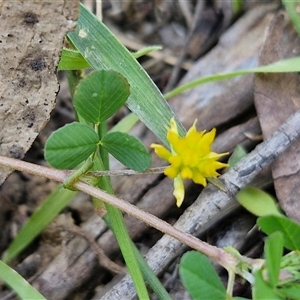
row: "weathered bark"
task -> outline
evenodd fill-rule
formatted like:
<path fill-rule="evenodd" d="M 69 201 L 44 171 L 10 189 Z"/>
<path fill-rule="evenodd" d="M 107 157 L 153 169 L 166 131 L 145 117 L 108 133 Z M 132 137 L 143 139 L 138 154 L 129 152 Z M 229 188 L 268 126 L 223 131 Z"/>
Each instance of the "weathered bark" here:
<path fill-rule="evenodd" d="M 0 75 L 0 145 L 0 155 L 21 159 L 30 147 L 39 133 L 48 121 L 55 104 L 56 95 L 59 89 L 56 71 L 65 36 L 67 32 L 74 29 L 79 11 L 79 1 L 69 0 L 47 1 L 11 1 L 1 0 L 0 5 L 0 50 L 1 54 Z M 0 185 L 12 171 L 12 170 L 0 167 Z"/>

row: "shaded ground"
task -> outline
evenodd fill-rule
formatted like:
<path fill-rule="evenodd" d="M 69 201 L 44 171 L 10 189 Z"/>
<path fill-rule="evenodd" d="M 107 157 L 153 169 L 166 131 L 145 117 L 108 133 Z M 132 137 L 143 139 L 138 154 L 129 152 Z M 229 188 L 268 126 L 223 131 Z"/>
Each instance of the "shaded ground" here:
<path fill-rule="evenodd" d="M 273 16 L 280 8 L 278 1 L 266 1 L 260 4 L 247 1 L 239 14 L 234 14 L 228 1 L 199 1 L 195 4 L 190 1 L 149 1 L 140 2 L 128 1 L 103 1 L 104 21 L 124 44 L 134 52 L 145 46 L 156 44 L 163 45 L 163 49 L 139 60 L 161 90 L 165 92 L 176 86 L 180 79 L 182 84 L 204 75 L 254 67 L 262 59 L 259 52 L 263 45 L 268 49 L 281 43 L 274 41 L 266 45 L 265 33 L 271 22 Z M 37 286 L 48 299 L 100 299 L 122 276 L 111 273 L 110 262 L 104 267 L 102 262 L 98 263 L 96 257 L 99 251 L 94 246 L 92 239 L 117 265 L 124 265 L 114 238 L 103 222 L 94 212 L 89 197 L 79 194 L 57 219 L 13 264 L 22 275 Z M 260 110 L 258 120 L 256 110 L 259 105 L 254 90 L 260 87 L 259 94 L 266 93 L 261 86 L 265 86 L 264 78 L 256 78 L 255 85 L 253 75 L 216 83 L 208 84 L 187 92 L 170 100 L 170 105 L 188 129 L 197 117 L 199 130 L 217 127 L 219 135 L 214 146 L 217 152 L 232 151 L 237 144 L 242 144 L 250 151 L 262 140 L 260 125 L 268 113 Z M 36 208 L 55 187 L 53 182 L 14 171 L 1 187 L 0 194 L 1 207 L 0 220 L 0 252 L 4 251 L 18 231 Z M 202 187 L 187 183 L 187 196 L 181 209 L 176 208 L 172 192 L 172 181 L 162 175 L 132 177 L 112 178 L 117 196 L 146 210 L 173 224 L 198 197 Z M 222 212 L 210 215 L 207 223 L 199 233 L 201 238 L 220 247 L 232 245 L 250 257 L 260 257 L 262 249 L 262 237 L 255 227 L 255 218 L 242 209 L 235 206 L 225 216 Z M 61 86 L 57 101 L 57 105 L 47 126 L 41 133 L 25 157 L 27 161 L 43 164 L 43 146 L 50 133 L 55 129 L 75 119 L 64 73 L 60 74 Z M 144 254 L 161 238 L 162 234 L 136 220 L 126 216 L 126 220 L 130 233 L 138 246 Z M 179 281 L 177 268 L 180 256 L 186 248 L 182 247 L 177 256 L 164 269 L 160 277 L 174 299 L 189 299 Z M 295 47 L 295 34 L 286 21 L 282 26 L 280 37 L 288 47 L 279 46 L 287 51 L 278 51 L 286 58 Z M 142 140 L 147 147 L 157 139 L 140 123 L 131 132 Z M 255 184 L 275 194 L 270 170 L 265 170 Z M 247 285 L 237 281 L 235 291 L 238 296 L 250 296 Z M 129 112 L 125 107 L 111 121 L 112 125 Z M 12 295 L 3 287 L 0 299 L 13 299 Z M 266 122 L 262 125 L 265 137 L 276 129 L 267 127 Z M 153 155 L 153 167 L 162 163 Z M 288 209 L 289 205 L 283 196 L 279 199 Z M 116 162 L 112 162 L 112 169 L 121 168 Z M 297 90 L 290 98 L 300 98 Z M 227 276 L 220 271 L 225 283 Z M 268 57 L 276 61 L 282 57 Z M 278 108 L 271 116 L 278 113 Z M 299 84 L 296 77 L 295 85 Z M 300 216 L 294 215 L 295 220 Z"/>

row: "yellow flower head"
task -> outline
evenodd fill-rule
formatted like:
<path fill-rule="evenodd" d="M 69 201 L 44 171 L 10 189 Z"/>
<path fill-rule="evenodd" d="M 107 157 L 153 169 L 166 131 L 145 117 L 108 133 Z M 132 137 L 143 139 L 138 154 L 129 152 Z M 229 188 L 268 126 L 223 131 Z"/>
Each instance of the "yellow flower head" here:
<path fill-rule="evenodd" d="M 163 146 L 158 144 L 151 144 L 151 146 L 159 157 L 169 162 L 171 164 L 165 170 L 165 175 L 173 179 L 174 179 L 174 195 L 176 199 L 176 203 L 178 207 L 182 204 L 184 197 L 184 190 L 183 179 L 192 179 L 195 183 L 203 185 L 204 187 L 208 184 L 206 178 L 211 177 L 216 178 L 219 174 L 216 170 L 229 166 L 227 164 L 219 162 L 218 159 L 229 153 L 223 153 L 219 154 L 211 151 L 211 146 L 214 140 L 216 132 L 215 128 L 207 133 L 204 131 L 197 131 L 196 126 L 197 119 L 188 131 L 185 137 L 179 137 L 176 121 L 172 118 L 170 122 L 170 127 L 167 134 L 167 140 L 170 142 L 171 152 Z"/>

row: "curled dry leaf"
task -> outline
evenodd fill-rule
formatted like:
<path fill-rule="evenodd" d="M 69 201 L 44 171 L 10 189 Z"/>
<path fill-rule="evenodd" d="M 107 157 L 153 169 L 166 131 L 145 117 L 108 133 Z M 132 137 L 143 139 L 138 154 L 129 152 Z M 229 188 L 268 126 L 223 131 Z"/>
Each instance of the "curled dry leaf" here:
<path fill-rule="evenodd" d="M 255 75 L 255 104 L 262 129 L 265 138 L 269 137 L 275 130 L 300 108 L 300 77 L 298 73 L 277 73 L 275 74 L 259 74 Z M 288 216 L 300 221 L 300 192 L 299 187 L 300 165 L 300 152 L 299 154 L 300 141 L 296 141 L 287 151 L 276 160 L 272 167 L 272 172 L 277 196 L 281 206 Z M 295 56 L 299 56 L 300 45 L 298 36 L 292 25 L 283 13 L 276 14 L 270 24 L 262 50 L 261 49 L 259 64 L 264 65 L 286 58 Z"/>
<path fill-rule="evenodd" d="M 79 10 L 79 1 L 70 0 L 44 1 L 12 1 L 0 0 L 0 50 L 1 54 L 0 75 L 0 155 L 21 159 L 30 147 L 37 136 L 46 123 L 55 104 L 56 94 L 59 88 L 56 73 L 60 52 L 62 50 L 64 37 L 67 32 L 74 29 Z M 12 170 L 0 167 L 0 185 L 5 180 Z"/>

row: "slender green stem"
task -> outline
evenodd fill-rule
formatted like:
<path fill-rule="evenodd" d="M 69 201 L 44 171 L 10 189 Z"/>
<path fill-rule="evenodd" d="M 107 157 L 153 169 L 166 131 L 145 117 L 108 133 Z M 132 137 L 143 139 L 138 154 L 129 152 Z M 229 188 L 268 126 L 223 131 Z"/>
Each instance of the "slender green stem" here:
<path fill-rule="evenodd" d="M 144 277 L 152 289 L 153 291 L 160 300 L 172 300 L 172 299 L 166 290 L 153 271 L 149 266 L 147 262 L 133 243 L 132 242 L 133 247 L 132 247 L 134 251 L 139 264 Z"/>
<path fill-rule="evenodd" d="M 117 237 L 118 233 L 123 240 L 124 238 L 124 232 L 125 230 L 126 240 L 122 243 L 126 248 L 129 242 L 131 245 L 130 249 L 126 250 L 127 255 L 131 255 L 130 259 L 134 258 L 137 262 L 141 271 L 143 276 L 160 300 L 171 300 L 169 295 L 163 286 L 149 266 L 130 238 L 126 227 L 124 223 L 123 218 L 121 211 L 113 206 L 106 204 L 105 206 L 108 214 L 103 218 L 108 225 Z M 94 166 L 94 169 L 98 170 L 102 170 L 104 169 L 109 171 L 101 171 L 103 172 L 101 176 L 105 176 L 98 186 L 103 188 L 109 192 L 110 194 L 114 194 L 109 177 L 106 177 L 112 175 L 109 170 L 108 152 L 100 146 L 99 157 L 95 156 L 97 161 Z M 98 128 L 98 133 L 100 140 L 107 132 L 107 126 L 106 122 L 101 124 Z M 117 219 L 116 218 L 120 219 L 122 223 L 113 226 L 112 221 Z M 118 225 L 121 228 L 120 232 L 115 233 L 115 229 Z M 141 285 L 137 280 L 132 277 L 133 281 L 137 285 Z M 157 168 L 161 174 L 164 170 L 164 168 Z M 131 262 L 130 264 L 136 272 L 135 261 L 133 266 Z M 158 170 L 147 170 L 151 173 L 157 172 Z M 119 241 L 120 249 L 122 244 Z M 123 170 L 129 172 L 133 170 Z M 127 261 L 126 263 L 129 270 L 129 267 Z M 144 285 L 144 280 L 141 284 Z M 101 165 L 101 158 L 103 163 Z M 105 151 L 101 151 L 102 148 Z M 138 280 L 141 278 L 138 276 Z"/>
<path fill-rule="evenodd" d="M 116 170 L 98 171 L 91 171 L 87 173 L 87 175 L 99 177 L 104 176 L 115 176 L 134 175 L 143 175 L 156 174 L 160 174 L 164 172 L 166 167 L 156 167 L 154 168 L 150 168 L 147 170 L 143 172 L 140 172 L 129 169 L 123 170 Z"/>
<path fill-rule="evenodd" d="M 72 173 L 64 180 L 63 185 L 65 188 L 72 189 L 72 185 L 83 175 L 85 174 L 92 168 L 93 164 L 92 159 L 90 158 L 88 158 L 80 168 Z"/>
<path fill-rule="evenodd" d="M 139 264 L 133 251 L 132 243 L 125 224 L 121 211 L 113 206 L 106 204 L 105 206 L 109 217 L 111 221 L 112 228 L 117 240 L 119 245 L 128 269 L 131 276 L 137 292 L 139 299 L 143 299 L 147 300 L 149 298 L 147 290 L 141 271 Z"/>
<path fill-rule="evenodd" d="M 143 48 L 142 49 L 135 52 L 131 53 L 133 57 L 137 59 L 138 58 L 142 56 L 146 55 L 151 52 L 159 50 L 163 49 L 162 48 L 162 46 L 156 45 L 155 46 L 151 46 Z"/>
<path fill-rule="evenodd" d="M 235 278 L 235 274 L 232 270 L 228 270 L 228 275 L 227 292 L 227 299 L 231 299 L 232 297 L 233 290 Z"/>
<path fill-rule="evenodd" d="M 132 246 L 132 242 L 126 227 L 123 217 L 122 212 L 118 209 L 111 205 L 105 203 L 105 206 L 111 226 L 116 238 L 124 258 L 126 265 L 131 276 L 138 295 L 140 299 L 149 299 L 147 290 L 142 274 L 139 264 L 136 258 L 134 250 Z M 113 190 L 109 179 L 107 176 L 103 176 L 100 184 L 99 185 L 110 194 L 113 194 Z M 104 166 L 100 156 L 100 152 L 97 152 L 94 162 L 94 168 L 99 170 L 103 170 Z"/>
<path fill-rule="evenodd" d="M 147 262 L 140 252 L 137 248 L 135 244 L 132 241 L 132 248 L 137 259 L 142 272 L 143 276 L 158 298 L 158 299 L 163 300 L 172 300 L 172 299 L 166 290 L 153 271 L 149 266 Z M 107 225 L 112 229 L 111 223 L 108 217 L 104 216 L 103 218 Z"/>
<path fill-rule="evenodd" d="M 108 152 L 104 147 L 100 147 L 99 149 L 100 153 L 100 156 L 102 160 L 103 164 L 103 170 L 109 170 L 109 163 Z M 107 121 L 100 123 L 97 131 L 100 141 L 103 137 L 107 132 Z"/>

